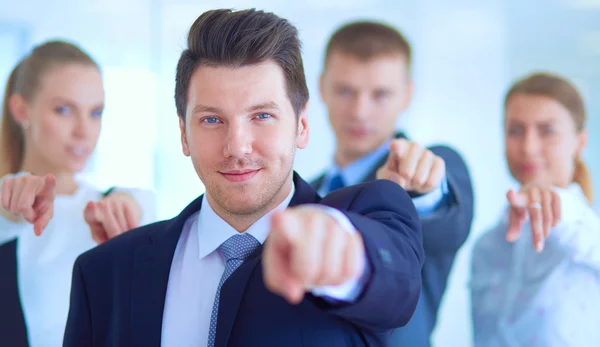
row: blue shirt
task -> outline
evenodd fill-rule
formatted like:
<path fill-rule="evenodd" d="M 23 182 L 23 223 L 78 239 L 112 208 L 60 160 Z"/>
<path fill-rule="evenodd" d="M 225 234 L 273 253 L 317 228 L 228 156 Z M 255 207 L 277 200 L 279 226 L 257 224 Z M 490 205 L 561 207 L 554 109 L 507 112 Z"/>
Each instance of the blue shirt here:
<path fill-rule="evenodd" d="M 391 138 L 374 151 L 342 168 L 340 168 L 334 161 L 326 173 L 318 192 L 321 196 L 325 196 L 331 181 L 339 172 L 346 186 L 356 185 L 362 183 L 372 171 L 377 169 L 376 165 L 382 161 L 389 153 L 389 147 Z M 427 216 L 434 212 L 445 200 L 449 192 L 447 180 L 445 175 L 441 184 L 437 188 L 426 194 L 413 198 L 413 203 L 420 217 L 422 218 Z"/>
<path fill-rule="evenodd" d="M 474 347 L 515 347 L 526 346 L 565 347 L 569 346 L 582 347 L 600 346 L 600 245 L 600 218 L 588 204 L 580 188 L 574 184 L 567 188 L 557 188 L 561 206 L 561 222 L 552 229 L 542 252 L 538 254 L 532 247 L 531 227 L 529 221 L 525 223 L 519 239 L 512 244 L 504 240 L 508 229 L 508 210 L 496 227 L 482 235 L 475 244 L 473 251 L 470 285 L 474 339 Z"/>

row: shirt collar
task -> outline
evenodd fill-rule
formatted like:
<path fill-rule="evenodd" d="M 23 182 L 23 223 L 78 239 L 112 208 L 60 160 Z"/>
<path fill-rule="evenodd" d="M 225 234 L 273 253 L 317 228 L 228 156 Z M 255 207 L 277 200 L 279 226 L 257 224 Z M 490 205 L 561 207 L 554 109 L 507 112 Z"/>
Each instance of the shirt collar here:
<path fill-rule="evenodd" d="M 356 185 L 361 183 L 366 178 L 369 173 L 373 171 L 374 166 L 378 164 L 388 152 L 391 139 L 389 139 L 376 149 L 365 156 L 349 164 L 342 168 L 340 167 L 333 160 L 328 171 L 323 181 L 323 187 L 329 187 L 329 183 L 334 176 L 340 174 L 346 186 Z"/>
<path fill-rule="evenodd" d="M 201 207 L 198 216 L 197 229 L 199 252 L 199 258 L 204 258 L 219 248 L 221 244 L 231 237 L 239 233 L 235 229 L 215 213 L 205 196 L 202 201 Z M 276 211 L 285 209 L 289 204 L 295 192 L 295 186 L 292 181 L 292 188 L 285 200 L 272 210 L 263 216 L 249 227 L 244 233 L 248 233 L 255 237 L 262 245 L 266 239 L 270 230 L 270 216 Z"/>

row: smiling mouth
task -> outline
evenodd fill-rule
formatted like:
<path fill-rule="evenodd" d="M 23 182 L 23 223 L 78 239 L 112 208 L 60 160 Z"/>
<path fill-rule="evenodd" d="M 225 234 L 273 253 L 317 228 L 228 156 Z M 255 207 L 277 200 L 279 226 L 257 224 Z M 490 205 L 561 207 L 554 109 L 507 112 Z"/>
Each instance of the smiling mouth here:
<path fill-rule="evenodd" d="M 74 147 L 71 146 L 67 147 L 67 152 L 73 156 L 79 159 L 82 159 L 87 157 L 90 153 L 91 152 L 87 149 L 79 147 Z"/>
<path fill-rule="evenodd" d="M 244 182 L 251 179 L 252 178 L 261 170 L 259 169 L 255 169 L 257 170 L 234 170 L 223 172 L 219 172 L 222 176 L 231 182 L 240 183 L 240 182 Z"/>

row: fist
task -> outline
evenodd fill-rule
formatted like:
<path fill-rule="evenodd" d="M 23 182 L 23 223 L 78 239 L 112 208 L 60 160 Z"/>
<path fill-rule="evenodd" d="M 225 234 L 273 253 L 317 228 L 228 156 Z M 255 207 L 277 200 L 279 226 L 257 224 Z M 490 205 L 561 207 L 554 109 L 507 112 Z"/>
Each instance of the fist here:
<path fill-rule="evenodd" d="M 397 183 L 407 191 L 411 191 L 423 194 L 430 192 L 441 184 L 445 173 L 445 164 L 444 160 L 419 144 L 403 139 L 394 139 L 390 144 L 390 151 L 386 163 L 377 172 L 377 179 L 387 179 Z"/>
<path fill-rule="evenodd" d="M 138 226 L 141 220 L 141 210 L 139 206 L 132 197 L 124 193 L 114 193 L 101 200 L 88 202 L 84 210 L 84 219 L 89 226 L 91 231 L 93 240 L 99 244 Z"/>
<path fill-rule="evenodd" d="M 351 279 L 358 278 L 363 274 L 365 267 L 365 253 L 363 241 L 359 233 L 345 231 L 337 220 L 322 210 L 311 206 L 301 206 L 274 213 L 271 219 L 271 230 L 263 252 L 263 268 L 265 285 L 271 291 L 286 298 L 290 303 L 295 304 L 301 302 L 305 292 L 315 287 L 330 285 L 339 285 Z"/>
<path fill-rule="evenodd" d="M 35 234 L 39 236 L 46 227 L 53 216 L 56 180 L 54 176 L 50 174 L 43 177 L 28 174 L 17 177 L 8 177 L 4 179 L 1 189 L 1 196 L 2 208 L 6 211 L 20 217 L 33 224 Z"/>
<path fill-rule="evenodd" d="M 506 236 L 507 241 L 512 242 L 516 241 L 520 236 L 524 222 L 529 218 L 531 227 L 533 246 L 539 252 L 543 251 L 545 240 L 549 235 L 551 228 L 557 225 L 561 217 L 560 197 L 552 188 L 548 187 L 533 185 L 522 187 L 519 192 L 509 191 L 507 197 L 510 206 L 509 217 L 509 229 Z"/>

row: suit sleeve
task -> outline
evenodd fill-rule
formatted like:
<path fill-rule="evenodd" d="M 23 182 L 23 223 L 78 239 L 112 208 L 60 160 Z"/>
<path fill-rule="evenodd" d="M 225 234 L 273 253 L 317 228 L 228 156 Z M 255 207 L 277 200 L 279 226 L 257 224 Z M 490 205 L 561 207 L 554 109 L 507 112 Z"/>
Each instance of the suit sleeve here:
<path fill-rule="evenodd" d="M 471 228 L 473 217 L 473 191 L 471 179 L 465 162 L 457 153 L 448 147 L 437 146 L 429 149 L 435 154 L 443 158 L 446 164 L 446 173 L 449 191 L 449 195 L 444 202 L 432 213 L 421 219 L 423 234 L 423 243 L 426 253 L 434 256 L 441 253 L 448 253 L 454 255 L 467 239 Z"/>
<path fill-rule="evenodd" d="M 88 346 L 93 346 L 91 328 L 91 317 L 90 313 L 86 287 L 84 280 L 83 272 L 79 259 L 74 266 L 71 289 L 70 306 L 66 327 L 63 346 L 65 347 Z"/>
<path fill-rule="evenodd" d="M 398 184 L 385 180 L 379 180 L 360 185 L 341 189 L 329 194 L 321 203 L 338 209 L 345 213 L 356 229 L 360 232 L 364 242 L 367 258 L 370 268 L 370 275 L 356 301 L 350 304 L 342 304 L 325 308 L 332 312 L 356 324 L 375 331 L 387 330 L 403 326 L 410 320 L 418 302 L 421 288 L 421 269 L 424 258 L 421 230 L 418 214 L 408 194 Z"/>

